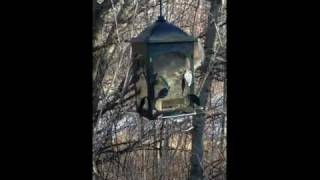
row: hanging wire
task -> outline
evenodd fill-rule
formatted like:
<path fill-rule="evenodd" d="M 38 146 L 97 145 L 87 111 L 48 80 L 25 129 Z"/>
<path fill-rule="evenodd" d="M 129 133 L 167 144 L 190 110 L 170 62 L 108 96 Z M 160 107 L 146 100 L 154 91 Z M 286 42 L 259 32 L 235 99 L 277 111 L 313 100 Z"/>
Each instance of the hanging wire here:
<path fill-rule="evenodd" d="M 160 0 L 160 16 L 158 18 L 158 22 L 165 22 L 165 20 L 163 16 L 162 9 L 162 0 Z"/>
<path fill-rule="evenodd" d="M 162 16 L 162 0 L 160 0 L 160 16 Z"/>

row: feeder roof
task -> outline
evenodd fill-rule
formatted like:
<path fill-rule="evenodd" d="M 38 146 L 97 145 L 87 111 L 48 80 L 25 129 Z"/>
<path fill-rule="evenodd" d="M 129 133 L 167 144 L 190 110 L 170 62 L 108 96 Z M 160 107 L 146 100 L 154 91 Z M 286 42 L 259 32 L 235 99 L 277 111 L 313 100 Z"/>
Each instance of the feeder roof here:
<path fill-rule="evenodd" d="M 182 30 L 176 26 L 170 23 L 166 22 L 162 16 L 159 16 L 159 19 L 140 33 L 139 35 L 131 40 L 132 43 L 160 43 L 181 42 L 194 42 L 195 38 L 191 36 L 190 36 Z"/>

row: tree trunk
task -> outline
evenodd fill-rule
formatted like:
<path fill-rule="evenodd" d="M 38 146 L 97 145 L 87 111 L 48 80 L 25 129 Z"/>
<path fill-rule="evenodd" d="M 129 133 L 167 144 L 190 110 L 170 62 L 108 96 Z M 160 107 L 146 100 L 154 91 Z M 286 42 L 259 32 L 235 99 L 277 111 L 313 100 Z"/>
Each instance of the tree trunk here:
<path fill-rule="evenodd" d="M 221 146 L 223 149 L 225 142 L 225 137 L 226 139 L 225 132 L 226 123 L 227 109 L 227 80 L 225 76 L 224 85 L 223 106 L 223 113 L 224 113 L 223 115 L 221 127 L 222 127 L 221 138 Z"/>
<path fill-rule="evenodd" d="M 201 180 L 204 178 L 203 171 L 203 164 L 202 166 L 203 158 L 203 132 L 205 124 L 205 114 L 201 113 L 201 111 L 197 109 L 197 114 L 192 123 L 193 123 L 194 128 L 192 132 L 192 144 L 191 165 L 191 169 L 190 180 Z M 219 14 L 219 8 L 221 5 L 221 0 L 212 0 L 211 3 L 210 14 L 208 18 L 208 28 L 206 34 L 205 47 L 206 53 L 206 57 L 204 63 L 202 70 L 202 75 L 208 74 L 211 70 L 207 68 L 214 56 L 214 45 L 216 37 L 216 31 L 214 21 L 215 23 Z M 200 89 L 200 101 L 203 106 L 206 106 L 213 78 L 213 76 L 209 74 L 208 77 L 204 79 L 202 89 Z"/>

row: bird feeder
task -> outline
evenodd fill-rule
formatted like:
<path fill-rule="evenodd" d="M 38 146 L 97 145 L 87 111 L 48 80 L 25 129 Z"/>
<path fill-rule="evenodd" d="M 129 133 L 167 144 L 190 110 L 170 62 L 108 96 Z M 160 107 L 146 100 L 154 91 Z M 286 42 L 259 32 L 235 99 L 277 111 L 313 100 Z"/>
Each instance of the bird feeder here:
<path fill-rule="evenodd" d="M 137 95 L 136 98 L 136 104 L 138 112 L 142 115 L 150 119 L 156 119 L 159 115 L 164 116 L 169 116 L 185 114 L 190 114 L 193 110 L 193 103 L 190 99 L 190 94 L 194 94 L 194 44 L 196 40 L 195 38 L 189 35 L 176 26 L 168 22 L 160 15 L 158 20 L 144 30 L 136 37 L 131 39 L 132 51 L 132 58 L 135 63 L 135 73 L 134 77 L 136 78 L 135 87 Z"/>

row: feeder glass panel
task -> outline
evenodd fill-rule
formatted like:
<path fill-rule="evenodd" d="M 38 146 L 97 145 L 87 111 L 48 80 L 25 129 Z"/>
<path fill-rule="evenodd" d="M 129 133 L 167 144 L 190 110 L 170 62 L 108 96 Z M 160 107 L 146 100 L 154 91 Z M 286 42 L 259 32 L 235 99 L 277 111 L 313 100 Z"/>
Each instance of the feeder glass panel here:
<path fill-rule="evenodd" d="M 147 111 L 148 109 L 148 103 L 147 99 L 143 100 L 146 101 L 142 104 L 143 99 L 148 96 L 148 85 L 147 76 L 148 78 L 147 71 L 147 60 L 146 54 L 147 56 L 146 48 L 145 44 L 141 43 L 133 43 L 132 54 L 133 54 L 133 58 L 136 63 L 135 70 L 134 69 L 135 74 L 135 78 L 137 78 L 137 80 L 135 84 L 136 98 L 136 102 L 137 108 L 142 108 L 139 110 Z"/>
<path fill-rule="evenodd" d="M 156 75 L 154 86 L 155 107 L 157 111 L 165 112 L 181 110 L 189 106 L 190 103 L 186 97 L 187 94 L 192 93 L 193 73 L 192 50 L 193 46 L 192 43 L 179 43 L 177 44 L 159 44 L 150 46 L 150 55 L 151 53 L 150 61 L 152 69 L 153 74 Z M 189 76 L 189 82 L 185 82 L 183 85 L 183 79 L 185 76 Z"/>

